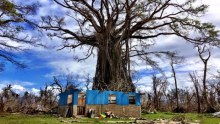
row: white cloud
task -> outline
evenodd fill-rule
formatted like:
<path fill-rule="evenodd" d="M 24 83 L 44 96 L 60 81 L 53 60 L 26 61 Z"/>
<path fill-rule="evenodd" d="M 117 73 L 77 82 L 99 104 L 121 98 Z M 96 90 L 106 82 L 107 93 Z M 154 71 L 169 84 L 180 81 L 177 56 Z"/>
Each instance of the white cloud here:
<path fill-rule="evenodd" d="M 19 94 L 20 94 L 26 91 L 26 90 L 22 85 L 14 84 L 16 85 L 12 85 L 12 90 Z"/>
<path fill-rule="evenodd" d="M 71 60 L 59 60 L 61 61 L 57 61 L 51 62 L 48 64 L 56 70 L 54 72 L 47 75 L 45 75 L 51 77 L 49 76 L 64 75 L 69 75 L 67 74 L 71 73 L 82 76 L 88 73 L 91 73 L 89 74 L 94 75 L 95 71 L 95 63 L 90 62 L 92 61 L 86 60 L 85 62 L 81 62 L 81 63 Z"/>
<path fill-rule="evenodd" d="M 26 81 L 12 80 L 2 80 L 4 81 L 0 81 L 1 82 L 0 87 L 1 89 L 1 85 L 4 86 L 11 84 L 12 85 L 17 85 L 28 86 L 32 86 L 36 84 L 33 82 Z"/>
<path fill-rule="evenodd" d="M 1 94 L 2 90 L 6 85 L 0 83 L 0 92 Z"/>
<path fill-rule="evenodd" d="M 54 95 L 58 95 L 60 92 L 58 89 L 59 88 L 55 86 L 53 87 L 49 86 L 48 85 L 47 90 L 52 90 L 54 94 Z M 53 89 L 54 88 L 55 88 L 57 89 Z"/>
<path fill-rule="evenodd" d="M 152 87 L 141 85 L 139 86 L 137 86 L 136 91 L 139 92 L 143 93 L 150 92 L 152 91 Z"/>
<path fill-rule="evenodd" d="M 204 18 L 203 17 L 204 21 L 208 21 L 214 23 L 216 25 L 218 24 L 219 26 L 220 15 L 219 17 L 220 7 L 219 9 L 220 1 L 218 0 L 203 0 L 203 3 L 209 5 L 209 7 L 205 17 Z M 217 28 L 220 29 L 220 27 Z"/>
<path fill-rule="evenodd" d="M 35 88 L 31 88 L 30 92 L 35 95 L 37 96 L 41 95 L 39 94 L 40 92 L 40 90 Z"/>
<path fill-rule="evenodd" d="M 39 3 L 43 4 L 46 5 L 44 4 L 49 4 L 49 0 L 39 0 Z"/>
<path fill-rule="evenodd" d="M 1 90 L 7 86 L 7 85 L 11 84 L 12 88 L 12 92 L 13 91 L 19 94 L 22 94 L 26 91 L 30 92 L 36 95 L 40 93 L 38 92 L 41 90 L 34 88 L 27 88 L 30 87 L 34 87 L 34 84 L 36 83 L 25 81 L 18 81 L 4 80 L 6 81 L 1 81 L 0 86 L 0 91 L 3 91 Z"/>
<path fill-rule="evenodd" d="M 74 55 L 78 57 L 79 58 L 83 58 L 85 57 L 84 53 L 86 52 L 86 49 L 84 49 L 78 50 L 80 49 L 73 51 L 64 50 L 60 51 L 51 52 L 49 56 L 44 56 L 51 61 L 48 62 L 48 66 L 49 66 L 54 69 L 54 72 L 47 74 L 46 77 L 50 77 L 60 75 L 67 75 L 71 73 L 75 74 L 76 75 L 85 76 L 85 74 L 90 73 L 91 76 L 93 76 L 95 72 L 96 62 L 96 56 L 93 56 L 93 55 L 84 61 L 77 62 L 79 61 L 75 60 L 74 59 Z"/>
<path fill-rule="evenodd" d="M 138 82 L 134 85 L 136 85 L 136 89 L 137 91 L 146 92 L 150 92 L 152 89 L 152 77 L 150 76 L 146 76 L 144 77 L 143 77 L 137 81 Z M 136 82 L 135 80 L 134 82 Z"/>

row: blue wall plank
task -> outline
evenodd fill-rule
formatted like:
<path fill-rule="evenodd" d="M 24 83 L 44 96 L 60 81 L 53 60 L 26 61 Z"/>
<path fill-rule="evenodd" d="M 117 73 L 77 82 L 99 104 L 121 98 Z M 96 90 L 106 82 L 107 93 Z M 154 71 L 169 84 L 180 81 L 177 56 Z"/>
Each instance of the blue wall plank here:
<path fill-rule="evenodd" d="M 73 105 L 77 105 L 78 103 L 78 95 L 80 91 L 78 90 L 74 92 L 72 96 L 73 96 L 72 101 L 73 99 L 72 103 Z"/>
<path fill-rule="evenodd" d="M 129 95 L 135 95 L 136 101 L 136 105 L 139 106 L 140 104 L 140 94 L 138 93 L 133 93 L 131 92 L 127 93 L 116 91 L 107 91 L 91 90 L 87 90 L 86 93 L 86 104 L 94 105 L 99 104 L 107 105 L 108 103 L 108 98 L 110 94 L 112 94 L 116 95 L 116 104 L 119 105 L 129 105 Z"/>
<path fill-rule="evenodd" d="M 141 97 L 140 93 L 136 93 L 136 105 L 139 106 L 141 105 Z"/>
<path fill-rule="evenodd" d="M 105 105 L 108 104 L 108 93 L 107 92 L 103 92 L 98 90 L 87 90 L 86 93 L 86 104 L 101 104 Z"/>
<path fill-rule="evenodd" d="M 64 92 L 59 94 L 60 99 L 59 100 L 59 104 L 60 106 L 64 106 L 68 104 L 67 103 L 68 95 L 72 94 L 72 105 L 77 105 L 78 103 L 78 95 L 80 91 L 81 90 L 68 90 Z"/>
<path fill-rule="evenodd" d="M 98 104 L 103 105 L 107 105 L 108 103 L 108 99 L 109 95 L 113 94 L 116 95 L 116 104 L 119 105 L 129 105 L 129 95 L 135 95 L 136 103 L 137 106 L 139 106 L 141 105 L 140 101 L 140 97 L 141 97 L 140 93 L 128 92 L 124 93 L 126 92 L 112 91 L 107 91 L 91 90 L 87 90 L 86 93 L 86 104 L 91 105 L 96 105 Z M 73 98 L 72 97 L 73 102 L 72 100 L 73 105 L 77 105 L 78 103 L 78 95 L 80 91 L 78 90 L 69 90 L 64 92 L 60 94 L 59 93 L 60 98 L 59 101 L 59 105 L 67 105 L 67 99 L 69 94 L 72 94 Z"/>
<path fill-rule="evenodd" d="M 59 100 L 59 105 L 63 106 L 66 105 L 67 105 L 67 95 L 68 97 L 67 93 L 64 92 L 64 93 L 59 94 L 60 99 Z"/>

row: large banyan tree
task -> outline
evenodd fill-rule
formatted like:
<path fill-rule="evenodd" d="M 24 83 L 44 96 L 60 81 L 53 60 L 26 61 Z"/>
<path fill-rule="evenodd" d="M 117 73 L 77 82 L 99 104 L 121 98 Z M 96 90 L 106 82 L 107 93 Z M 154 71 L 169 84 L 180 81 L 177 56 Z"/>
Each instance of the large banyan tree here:
<path fill-rule="evenodd" d="M 93 52 L 93 50 L 97 50 L 97 62 L 94 80 L 93 89 L 105 90 L 134 91 L 135 87 L 131 78 L 131 57 L 139 57 L 147 62 L 147 64 L 155 64 L 153 60 L 150 59 L 148 55 L 154 53 L 146 51 L 150 45 L 151 41 L 158 37 L 163 36 L 175 35 L 195 44 L 211 43 L 215 44 L 218 33 L 213 25 L 209 23 L 203 23 L 198 20 L 200 16 L 202 16 L 207 9 L 208 5 L 195 5 L 196 0 L 117 0 L 54 0 L 54 2 L 60 5 L 60 7 L 65 8 L 65 16 L 59 14 L 59 16 L 48 16 L 42 18 L 43 22 L 39 27 L 52 31 L 49 36 L 57 37 L 64 40 L 63 49 L 68 47 L 72 49 L 83 46 L 89 46 L 88 53 L 84 59 L 88 58 Z"/>

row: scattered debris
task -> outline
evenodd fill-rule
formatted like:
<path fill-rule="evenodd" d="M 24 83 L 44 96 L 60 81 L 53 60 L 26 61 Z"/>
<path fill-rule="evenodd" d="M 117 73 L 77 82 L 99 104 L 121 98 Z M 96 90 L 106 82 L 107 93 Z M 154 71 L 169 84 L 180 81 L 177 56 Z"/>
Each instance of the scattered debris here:
<path fill-rule="evenodd" d="M 66 123 L 70 123 L 70 121 L 65 120 L 61 120 L 61 122 Z"/>
<path fill-rule="evenodd" d="M 215 117 L 220 117 L 220 112 L 216 112 L 212 114 L 214 118 Z"/>
<path fill-rule="evenodd" d="M 177 115 L 179 116 L 175 116 L 171 119 L 174 121 L 179 121 L 183 122 L 185 120 L 185 116 L 183 115 Z"/>
<path fill-rule="evenodd" d="M 156 121 L 154 121 L 155 123 L 153 124 L 186 124 L 185 122 L 181 121 L 177 121 L 165 119 L 160 119 Z M 192 123 L 187 123 L 187 124 L 191 124 Z"/>
<path fill-rule="evenodd" d="M 99 122 L 110 123 L 133 123 L 133 121 L 101 121 Z"/>
<path fill-rule="evenodd" d="M 102 117 L 109 118 L 118 118 L 118 117 L 114 115 L 111 111 L 106 111 L 105 114 L 106 115 Z"/>
<path fill-rule="evenodd" d="M 187 110 L 183 107 L 177 107 L 172 111 L 175 113 L 185 113 L 186 111 Z"/>
<path fill-rule="evenodd" d="M 134 123 L 143 124 L 143 123 L 146 124 L 154 124 L 154 122 L 152 121 L 146 120 L 148 119 L 141 118 L 137 118 L 134 122 Z"/>
<path fill-rule="evenodd" d="M 90 118 L 94 118 L 95 116 L 95 110 L 91 109 L 89 109 L 88 114 L 89 119 Z"/>
<path fill-rule="evenodd" d="M 206 113 L 215 113 L 216 112 L 215 108 L 211 107 L 208 107 L 205 112 Z"/>
<path fill-rule="evenodd" d="M 187 120 L 181 121 L 181 119 L 174 119 L 176 120 L 170 119 L 161 119 L 151 120 L 143 118 L 137 118 L 134 120 L 132 119 L 126 120 L 124 117 L 123 120 L 116 120 L 100 119 L 98 116 L 97 121 L 98 122 L 107 123 L 112 124 L 110 123 L 114 124 L 115 123 L 126 124 L 130 123 L 131 124 L 200 124 L 200 121 L 198 120 L 194 122 L 190 122 L 186 121 L 188 122 L 185 121 Z M 81 119 L 86 117 L 81 117 L 83 118 L 73 118 L 69 120 L 64 120 L 64 118 L 61 118 L 61 122 L 66 123 L 92 123 L 88 120 Z"/>
<path fill-rule="evenodd" d="M 73 119 L 69 119 L 71 120 L 62 120 L 59 122 L 68 123 L 91 123 L 89 121 L 85 121 L 78 119 L 80 120 Z"/>

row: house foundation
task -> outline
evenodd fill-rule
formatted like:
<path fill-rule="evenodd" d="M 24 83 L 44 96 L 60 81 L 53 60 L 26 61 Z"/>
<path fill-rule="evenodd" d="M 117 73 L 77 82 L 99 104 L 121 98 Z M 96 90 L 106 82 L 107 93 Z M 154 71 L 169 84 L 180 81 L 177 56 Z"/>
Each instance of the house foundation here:
<path fill-rule="evenodd" d="M 141 108 L 140 106 L 132 105 L 126 105 L 128 106 L 122 105 L 111 104 L 109 105 L 86 105 L 86 111 L 87 113 L 90 109 L 95 110 L 95 114 L 97 117 L 100 113 L 104 114 L 107 111 L 111 111 L 115 116 L 122 117 L 140 117 L 141 115 Z"/>

